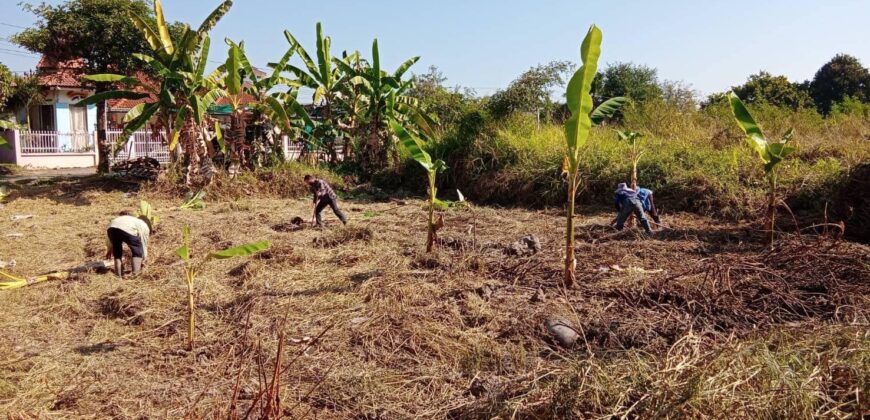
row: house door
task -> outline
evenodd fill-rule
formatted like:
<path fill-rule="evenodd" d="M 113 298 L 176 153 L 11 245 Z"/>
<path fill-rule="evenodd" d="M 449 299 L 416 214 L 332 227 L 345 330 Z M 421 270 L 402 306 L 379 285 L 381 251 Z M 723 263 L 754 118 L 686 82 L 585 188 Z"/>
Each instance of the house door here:
<path fill-rule="evenodd" d="M 88 139 L 87 108 L 82 106 L 71 106 L 69 107 L 70 117 L 70 128 L 72 139 L 71 143 L 74 150 L 84 150 L 88 145 Z"/>

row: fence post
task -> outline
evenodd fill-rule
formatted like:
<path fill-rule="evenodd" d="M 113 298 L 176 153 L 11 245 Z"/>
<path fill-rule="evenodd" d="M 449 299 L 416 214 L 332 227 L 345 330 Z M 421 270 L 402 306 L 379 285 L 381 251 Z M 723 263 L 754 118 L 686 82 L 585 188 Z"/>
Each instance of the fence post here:
<path fill-rule="evenodd" d="M 22 160 L 21 153 L 22 155 L 22 148 L 20 132 L 17 128 L 12 131 L 11 139 L 9 139 L 12 147 L 14 151 L 15 160 L 14 164 L 18 165 Z"/>

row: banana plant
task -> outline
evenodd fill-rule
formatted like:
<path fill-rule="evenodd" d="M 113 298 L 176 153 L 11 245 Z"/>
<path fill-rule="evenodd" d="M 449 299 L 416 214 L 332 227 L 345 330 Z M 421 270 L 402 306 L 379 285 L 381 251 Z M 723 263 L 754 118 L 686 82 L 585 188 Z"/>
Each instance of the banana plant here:
<path fill-rule="evenodd" d="M 416 135 L 431 136 L 437 123 L 437 119 L 425 111 L 418 99 L 407 94 L 415 85 L 413 80 L 401 80 L 409 69 L 419 61 L 420 57 L 413 57 L 400 64 L 394 72 L 390 73 L 381 69 L 378 39 L 372 42 L 372 54 L 371 61 L 360 60 L 355 68 L 344 60 L 334 60 L 335 64 L 347 74 L 352 75 L 350 82 L 357 94 L 363 98 L 362 112 L 355 116 L 359 121 L 359 130 L 358 137 L 362 139 L 362 164 L 376 167 L 385 165 L 393 144 L 393 134 L 389 127 L 388 121 L 398 121 L 408 131 Z"/>
<path fill-rule="evenodd" d="M 734 118 L 746 136 L 746 141 L 757 154 L 764 166 L 764 170 L 769 183 L 767 214 L 764 230 L 766 234 L 766 243 L 772 250 L 774 243 L 774 226 L 776 211 L 776 186 L 778 165 L 787 157 L 795 152 L 796 148 L 789 145 L 793 135 L 793 129 L 789 128 L 783 135 L 778 142 L 770 142 L 764 135 L 760 126 L 754 119 L 739 97 L 733 92 L 728 92 L 728 99 Z"/>
<path fill-rule="evenodd" d="M 593 80 L 597 72 L 598 62 L 601 52 L 602 32 L 597 26 L 592 25 L 581 45 L 581 57 L 582 65 L 571 78 L 567 87 L 566 97 L 571 116 L 565 123 L 567 151 L 563 164 L 563 169 L 568 181 L 566 245 L 565 267 L 563 283 L 565 287 L 572 287 L 576 280 L 576 265 L 574 227 L 575 200 L 580 181 L 580 166 L 581 152 L 587 141 L 592 126 L 600 123 L 614 114 L 628 101 L 623 97 L 612 98 L 593 109 L 593 100 L 590 93 Z"/>
<path fill-rule="evenodd" d="M 341 93 L 350 76 L 333 64 L 334 60 L 331 54 L 331 38 L 323 33 L 322 25 L 319 21 L 316 25 L 316 62 L 298 41 L 291 32 L 284 30 L 285 37 L 298 54 L 302 61 L 305 69 L 289 64 L 284 64 L 283 69 L 293 74 L 301 85 L 314 90 L 312 98 L 314 104 L 322 106 L 323 114 L 323 122 L 315 127 L 317 133 L 314 134 L 318 141 L 318 146 L 325 146 L 334 163 L 337 159 L 337 154 L 335 141 L 340 134 L 339 125 L 339 116 L 335 109 Z"/>
<path fill-rule="evenodd" d="M 157 100 L 133 107 L 124 117 L 124 129 L 119 139 L 119 146 L 126 142 L 133 132 L 143 127 L 156 116 L 160 125 L 165 129 L 171 151 L 180 144 L 188 162 L 186 181 L 188 185 L 200 182 L 198 178 L 200 167 L 210 163 L 206 141 L 200 134 L 206 111 L 211 104 L 224 94 L 215 81 L 220 73 L 216 70 L 206 77 L 205 73 L 210 43 L 208 33 L 229 10 L 233 0 L 224 0 L 202 23 L 196 31 L 185 25 L 179 40 L 173 40 L 164 16 L 160 0 L 154 0 L 154 9 L 157 28 L 153 27 L 142 18 L 135 15 L 130 16 L 134 26 L 139 29 L 151 49 L 149 54 L 133 54 L 154 74 L 156 85 L 146 83 L 136 77 L 114 74 L 101 74 L 86 76 L 85 79 L 97 82 L 109 82 L 127 88 L 98 93 L 81 101 L 76 105 L 88 105 L 111 99 L 140 99 L 152 96 Z"/>
<path fill-rule="evenodd" d="M 203 199 L 205 195 L 205 193 L 202 189 L 194 193 L 188 193 L 179 208 L 183 210 L 201 210 L 205 208 L 205 204 Z"/>
<path fill-rule="evenodd" d="M 447 169 L 446 164 L 441 160 L 433 160 L 429 154 L 422 147 L 422 141 L 413 134 L 407 130 L 397 121 L 391 119 L 390 124 L 393 131 L 400 140 L 400 144 L 411 156 L 416 161 L 427 171 L 428 179 L 428 223 L 426 252 L 431 252 L 437 239 L 437 230 L 443 226 L 443 220 L 436 221 L 435 216 L 435 210 L 437 199 L 436 177 L 438 173 Z"/>
<path fill-rule="evenodd" d="M 294 127 L 286 128 L 277 121 L 280 117 L 275 115 L 269 104 L 269 97 L 276 98 L 281 103 L 285 109 L 291 109 L 289 115 L 298 115 L 305 112 L 304 108 L 296 101 L 296 95 L 301 84 L 299 80 L 282 77 L 282 71 L 296 52 L 296 46 L 291 45 L 277 63 L 268 63 L 273 73 L 264 75 L 252 66 L 245 52 L 244 43 L 235 44 L 232 40 L 226 39 L 230 48 L 237 47 L 240 71 L 244 74 L 244 82 L 241 87 L 248 96 L 253 101 L 247 105 L 252 114 L 254 137 L 254 149 L 252 153 L 255 165 L 263 166 L 268 163 L 279 163 L 283 152 L 282 144 L 273 137 L 269 130 L 265 129 L 269 121 L 288 132 Z M 286 88 L 287 92 L 280 92 L 280 87 Z M 295 122 L 301 120 L 300 116 L 291 121 Z"/>
<path fill-rule="evenodd" d="M 140 200 L 140 205 L 138 210 L 135 215 L 135 217 L 146 220 L 151 230 L 155 230 L 157 226 L 160 221 L 160 217 L 156 214 L 151 204 L 144 200 Z"/>
<path fill-rule="evenodd" d="M 250 243 L 209 253 L 205 258 L 197 262 L 195 261 L 191 253 L 190 244 L 190 230 L 189 226 L 184 226 L 182 233 L 182 246 L 177 249 L 176 253 L 184 264 L 184 273 L 187 286 L 189 312 L 188 315 L 188 350 L 194 350 L 195 310 L 194 289 L 196 277 L 204 265 L 213 260 L 248 256 L 271 247 L 270 241 L 263 241 L 254 243 Z"/>
<path fill-rule="evenodd" d="M 643 136 L 643 134 L 628 130 L 619 130 L 617 133 L 619 139 L 629 144 L 629 159 L 631 160 L 632 166 L 630 177 L 630 182 L 631 188 L 636 190 L 638 187 L 637 166 L 641 157 L 644 153 L 644 151 L 640 149 L 639 141 Z"/>

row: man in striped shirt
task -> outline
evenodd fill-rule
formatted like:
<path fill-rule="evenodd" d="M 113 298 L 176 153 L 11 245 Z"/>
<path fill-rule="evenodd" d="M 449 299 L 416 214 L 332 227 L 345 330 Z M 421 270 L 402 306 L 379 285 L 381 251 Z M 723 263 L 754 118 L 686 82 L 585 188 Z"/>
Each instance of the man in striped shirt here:
<path fill-rule="evenodd" d="M 337 196 L 329 184 L 324 180 L 316 178 L 311 175 L 305 175 L 304 180 L 309 188 L 313 196 L 315 227 L 322 227 L 322 222 L 321 213 L 328 205 L 343 224 L 347 225 L 347 218 L 338 206 L 337 201 Z"/>

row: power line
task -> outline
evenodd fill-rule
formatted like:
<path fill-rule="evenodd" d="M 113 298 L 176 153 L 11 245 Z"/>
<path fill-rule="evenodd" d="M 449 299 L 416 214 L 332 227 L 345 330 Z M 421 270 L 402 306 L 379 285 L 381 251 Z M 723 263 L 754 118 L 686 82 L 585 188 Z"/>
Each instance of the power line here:
<path fill-rule="evenodd" d="M 18 50 L 7 48 L 0 47 L 0 51 L 4 51 L 21 55 L 24 55 L 32 57 L 39 57 L 39 55 L 20 50 Z"/>
<path fill-rule="evenodd" d="M 23 29 L 30 29 L 27 27 L 21 26 L 7 23 L 3 22 L 0 22 L 0 25 L 2 25 L 16 28 Z"/>

